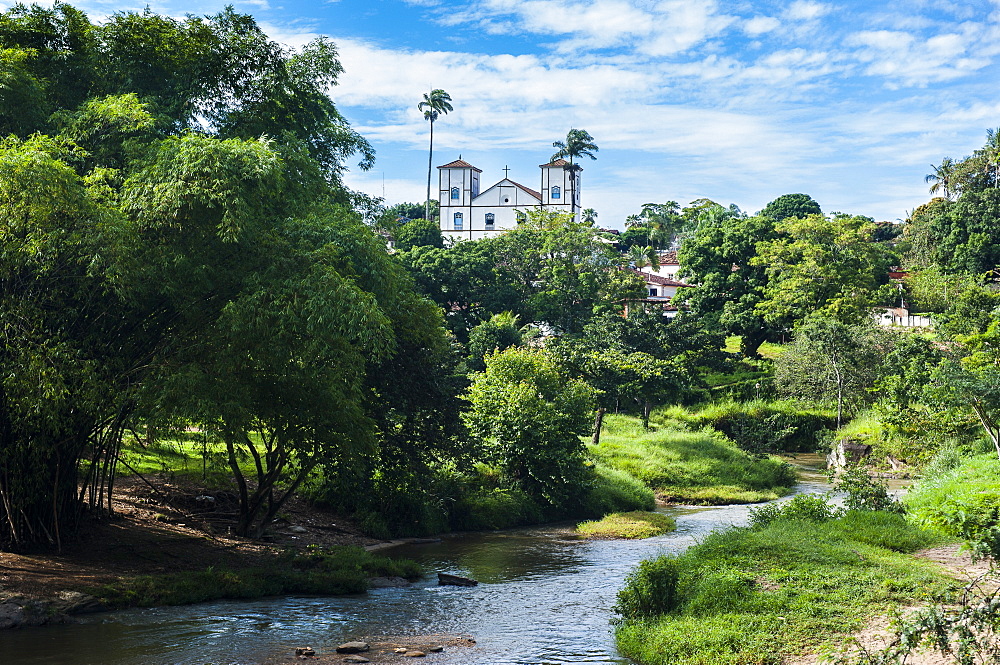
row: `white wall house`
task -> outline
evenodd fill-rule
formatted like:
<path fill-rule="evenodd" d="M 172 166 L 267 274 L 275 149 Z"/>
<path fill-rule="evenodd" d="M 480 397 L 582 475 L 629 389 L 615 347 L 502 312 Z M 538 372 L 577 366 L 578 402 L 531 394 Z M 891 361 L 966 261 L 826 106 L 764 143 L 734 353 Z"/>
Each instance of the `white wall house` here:
<path fill-rule="evenodd" d="M 481 169 L 459 159 L 439 167 L 440 228 L 445 238 L 454 241 L 462 239 L 471 240 L 498 235 L 517 226 L 523 211 L 533 208 L 580 214 L 580 168 L 569 169 L 569 163 L 561 159 L 540 166 L 540 188 L 535 190 L 506 177 L 484 191 L 480 191 Z"/>

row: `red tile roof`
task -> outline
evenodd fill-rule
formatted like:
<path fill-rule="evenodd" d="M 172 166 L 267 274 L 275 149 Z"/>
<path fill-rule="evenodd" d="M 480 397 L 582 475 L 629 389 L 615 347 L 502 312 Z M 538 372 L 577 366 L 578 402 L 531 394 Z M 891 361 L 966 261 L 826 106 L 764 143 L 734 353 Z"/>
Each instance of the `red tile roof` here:
<path fill-rule="evenodd" d="M 441 169 L 448 168 L 470 168 L 478 172 L 482 172 L 481 170 L 466 162 L 463 160 L 459 159 L 437 168 Z"/>
<path fill-rule="evenodd" d="M 667 250 L 659 252 L 659 261 L 660 265 L 679 265 L 676 250 Z"/>
<path fill-rule="evenodd" d="M 538 165 L 542 168 L 546 167 L 569 166 L 570 164 L 565 160 L 560 158 L 546 164 Z"/>
<path fill-rule="evenodd" d="M 685 287 L 691 287 L 693 286 L 676 280 L 645 272 L 632 268 L 628 268 L 628 270 L 638 275 L 648 283 L 664 286 Z"/>

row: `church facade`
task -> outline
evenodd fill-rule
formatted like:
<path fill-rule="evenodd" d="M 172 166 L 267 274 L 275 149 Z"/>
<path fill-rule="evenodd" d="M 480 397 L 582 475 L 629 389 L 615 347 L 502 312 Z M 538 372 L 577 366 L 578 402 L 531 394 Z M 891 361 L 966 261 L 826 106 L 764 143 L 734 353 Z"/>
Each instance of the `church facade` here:
<path fill-rule="evenodd" d="M 526 209 L 542 209 L 570 213 L 578 216 L 580 212 L 580 168 L 560 159 L 541 165 L 540 186 L 537 191 L 506 177 L 482 192 L 480 184 L 482 170 L 460 159 L 439 167 L 440 228 L 444 237 L 452 241 L 463 240 L 474 240 L 497 235 L 516 227 Z"/>

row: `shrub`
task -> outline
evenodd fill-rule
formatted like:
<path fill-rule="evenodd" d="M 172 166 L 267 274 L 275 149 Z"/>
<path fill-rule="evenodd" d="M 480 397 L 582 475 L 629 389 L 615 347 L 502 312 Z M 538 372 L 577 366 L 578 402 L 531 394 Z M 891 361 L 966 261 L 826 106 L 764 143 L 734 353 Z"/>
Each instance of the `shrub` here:
<path fill-rule="evenodd" d="M 804 409 L 793 402 L 756 400 L 748 402 L 725 401 L 705 406 L 694 418 L 694 425 L 709 426 L 723 433 L 744 450 L 759 456 L 769 452 L 811 452 L 817 450 L 817 433 L 835 427 L 836 420 L 834 412 L 826 410 Z"/>
<path fill-rule="evenodd" d="M 834 490 L 846 493 L 844 504 L 848 510 L 880 511 L 900 513 L 905 512 L 905 507 L 895 498 L 889 494 L 887 485 L 882 481 L 874 479 L 863 468 L 853 468 L 844 473 L 834 485 Z"/>
<path fill-rule="evenodd" d="M 618 595 L 616 604 L 613 611 L 620 616 L 623 621 L 648 618 L 668 613 L 677 608 L 679 599 L 677 592 L 680 573 L 680 568 L 676 557 L 664 555 L 657 558 L 644 561 L 626 578 L 625 585 Z"/>
<path fill-rule="evenodd" d="M 775 502 L 767 504 L 758 509 L 751 509 L 749 515 L 749 523 L 752 528 L 763 528 L 778 520 L 806 520 L 814 522 L 824 522 L 840 516 L 840 511 L 829 503 L 826 495 L 800 494 L 785 502 Z"/>

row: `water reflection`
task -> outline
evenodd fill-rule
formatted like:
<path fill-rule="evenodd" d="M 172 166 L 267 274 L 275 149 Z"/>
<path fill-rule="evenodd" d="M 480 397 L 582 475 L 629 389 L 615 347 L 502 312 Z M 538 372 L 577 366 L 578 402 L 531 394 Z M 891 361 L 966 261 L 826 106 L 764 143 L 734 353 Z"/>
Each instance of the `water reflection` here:
<path fill-rule="evenodd" d="M 615 650 L 608 622 L 615 596 L 628 572 L 641 560 L 662 552 L 679 552 L 713 530 L 746 523 L 749 506 L 674 507 L 663 510 L 677 518 L 677 532 L 642 541 L 583 541 L 574 537 L 569 524 L 496 533 L 451 536 L 438 543 L 408 546 L 390 551 L 393 555 L 418 559 L 428 571 L 428 578 L 408 589 L 380 589 L 354 597 L 320 598 L 303 597 L 209 603 L 190 607 L 131 610 L 88 619 L 85 624 L 0 633 L 0 660 L 27 665 L 49 665 L 71 661 L 76 665 L 167 665 L 201 663 L 249 665 L 273 656 L 289 656 L 296 645 L 308 644 L 327 654 L 339 643 L 355 638 L 440 633 L 473 635 L 479 643 L 474 649 L 455 648 L 433 656 L 434 663 L 454 664 L 627 663 Z M 475 577 L 482 583 L 475 588 L 436 587 L 436 572 L 448 572 Z M 826 477 L 810 471 L 796 489 L 799 493 L 827 491 Z M 814 470 L 823 462 L 818 456 L 801 456 L 795 464 Z"/>

